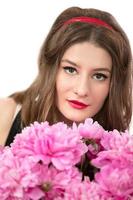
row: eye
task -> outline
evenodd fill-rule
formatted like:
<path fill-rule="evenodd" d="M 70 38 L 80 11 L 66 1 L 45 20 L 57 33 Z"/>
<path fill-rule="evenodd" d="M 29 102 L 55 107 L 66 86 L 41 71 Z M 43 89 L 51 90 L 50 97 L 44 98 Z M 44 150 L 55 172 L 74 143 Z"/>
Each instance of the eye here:
<path fill-rule="evenodd" d="M 73 75 L 77 73 L 77 71 L 74 67 L 66 66 L 67 67 L 63 67 L 66 73 L 71 74 Z"/>
<path fill-rule="evenodd" d="M 96 80 L 102 81 L 108 78 L 107 75 L 106 75 L 102 73 L 97 73 L 93 75 L 93 78 Z"/>

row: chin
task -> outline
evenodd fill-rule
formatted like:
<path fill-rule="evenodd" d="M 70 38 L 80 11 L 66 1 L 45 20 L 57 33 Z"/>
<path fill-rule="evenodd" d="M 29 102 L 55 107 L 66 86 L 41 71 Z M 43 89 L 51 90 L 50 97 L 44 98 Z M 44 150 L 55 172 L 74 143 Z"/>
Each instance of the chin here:
<path fill-rule="evenodd" d="M 74 122 L 78 124 L 84 122 L 85 120 L 85 119 L 89 118 L 88 115 L 81 115 L 81 113 L 71 112 L 67 113 L 69 112 L 61 112 L 60 110 L 61 117 L 60 115 L 60 119 L 62 119 L 62 121 L 66 122 L 68 124 L 72 124 Z"/>
<path fill-rule="evenodd" d="M 87 117 L 85 118 L 83 118 L 79 117 L 81 118 L 73 117 L 74 118 L 71 117 L 66 119 L 71 120 L 69 121 L 74 122 L 79 123 L 84 122 Z"/>

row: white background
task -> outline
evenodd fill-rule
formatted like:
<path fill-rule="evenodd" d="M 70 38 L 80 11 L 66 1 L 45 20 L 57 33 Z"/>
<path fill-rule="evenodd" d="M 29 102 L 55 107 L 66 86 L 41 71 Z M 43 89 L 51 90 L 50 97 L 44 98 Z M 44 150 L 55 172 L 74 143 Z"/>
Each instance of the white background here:
<path fill-rule="evenodd" d="M 133 50 L 133 32 L 132 34 L 133 26 L 132 20 L 133 18 L 133 14 L 132 1 L 130 0 L 123 1 L 111 0 L 47 0 L 0 0 L 0 97 L 4 97 L 18 90 L 25 89 L 33 80 L 36 75 L 37 71 L 37 62 L 39 50 L 42 43 L 44 39 L 55 19 L 62 11 L 68 7 L 73 6 L 79 6 L 84 8 L 88 7 L 92 8 L 96 8 L 108 11 L 114 15 L 127 34 L 129 38 L 131 45 Z"/>

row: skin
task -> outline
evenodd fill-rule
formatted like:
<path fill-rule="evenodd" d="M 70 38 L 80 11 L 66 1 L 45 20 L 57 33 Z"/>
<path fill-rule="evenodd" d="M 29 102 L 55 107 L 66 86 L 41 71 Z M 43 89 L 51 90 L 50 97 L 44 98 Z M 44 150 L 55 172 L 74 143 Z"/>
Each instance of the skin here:
<path fill-rule="evenodd" d="M 94 44 L 87 42 L 75 44 L 66 50 L 61 60 L 59 68 L 57 73 L 56 84 L 56 90 L 57 100 L 56 98 L 57 107 L 65 121 L 78 123 L 83 122 L 87 118 L 92 117 L 99 112 L 103 105 L 108 95 L 109 91 L 112 65 L 112 61 L 111 57 L 107 51 L 99 47 Z M 76 99 L 76 103 L 72 101 Z M 83 103 L 84 105 L 80 104 Z M 78 100 L 78 105 L 77 103 Z"/>
<path fill-rule="evenodd" d="M 16 103 L 12 98 L 4 98 L 6 99 L 2 98 L 4 99 L 0 99 L 0 145 L 4 146 L 5 143 L 9 133 L 9 131 L 11 127 L 13 121 L 13 117 L 16 109 L 17 104 Z"/>

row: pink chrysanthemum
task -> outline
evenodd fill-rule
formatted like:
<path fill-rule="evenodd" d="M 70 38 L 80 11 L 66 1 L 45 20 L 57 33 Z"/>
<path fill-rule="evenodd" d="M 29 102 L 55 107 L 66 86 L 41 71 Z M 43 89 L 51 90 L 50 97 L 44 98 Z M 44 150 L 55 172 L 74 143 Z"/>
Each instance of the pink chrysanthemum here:
<path fill-rule="evenodd" d="M 46 122 L 40 124 L 36 122 L 30 127 L 24 129 L 22 133 L 22 134 L 17 135 L 11 147 L 11 148 L 13 152 L 16 156 L 24 158 L 25 157 L 31 157 L 37 162 L 41 161 L 45 164 L 47 165 L 51 163 L 58 169 L 63 170 L 63 169 L 67 169 L 74 165 L 80 161 L 81 157 L 88 149 L 86 145 L 81 141 L 81 136 L 76 132 L 69 128 L 63 123 L 59 123 L 52 126 L 49 126 Z"/>
<path fill-rule="evenodd" d="M 21 169 L 20 171 L 21 166 L 22 162 L 21 164 L 18 160 L 17 161 L 11 151 L 11 149 L 7 148 L 6 148 L 0 156 L 0 199 L 4 200 L 9 199 L 18 198 L 18 199 L 22 197 L 22 194 L 23 192 L 21 184 L 20 184 L 22 176 Z"/>
<path fill-rule="evenodd" d="M 86 119 L 84 123 L 80 123 L 78 127 L 79 132 L 82 137 L 86 139 L 90 139 L 97 140 L 101 139 L 102 136 L 105 130 L 104 130 L 102 126 L 99 125 L 98 122 L 93 122 L 93 119 L 89 118 L 87 119 Z"/>
<path fill-rule="evenodd" d="M 133 137 L 127 132 L 121 133 L 116 130 L 110 132 L 106 131 L 96 122 L 91 119 L 87 119 L 84 123 L 78 125 L 74 124 L 71 128 L 63 123 L 58 123 L 51 126 L 47 122 L 41 123 L 36 122 L 29 127 L 26 127 L 21 133 L 17 135 L 14 141 L 11 145 L 11 147 L 0 147 L 0 200 L 60 200 L 133 200 Z M 94 166 L 95 172 L 94 180 L 91 181 L 76 168 L 76 166 L 81 166 L 81 170 L 84 162 L 84 158 Z"/>
<path fill-rule="evenodd" d="M 87 178 L 82 182 L 78 183 L 75 185 L 72 184 L 68 186 L 68 188 L 66 190 L 64 198 L 60 198 L 60 200 L 89 200 L 114 200 L 111 198 L 109 199 L 107 195 L 106 196 L 101 194 L 100 188 L 101 189 L 98 184 L 94 182 L 90 182 L 88 178 Z"/>
<path fill-rule="evenodd" d="M 103 190 L 103 193 L 107 193 L 114 197 L 125 199 L 131 195 L 133 195 L 133 155 L 127 153 L 123 151 L 111 150 L 107 150 L 109 151 L 104 151 L 99 153 L 97 158 L 93 160 L 92 159 L 92 164 L 96 166 L 98 168 L 100 168 L 100 172 L 98 172 L 95 174 L 95 178 L 96 182 L 100 185 L 101 189 L 102 192 Z"/>
<path fill-rule="evenodd" d="M 119 132 L 116 130 L 112 130 L 114 131 L 106 132 L 108 131 L 104 132 L 104 133 L 101 139 L 101 144 L 104 148 L 104 149 L 108 150 L 109 149 L 115 149 L 119 151 L 121 151 L 123 149 L 125 149 L 123 150 L 131 153 L 132 152 L 133 154 L 133 135 L 130 135 L 127 131 L 122 133 L 123 132 Z"/>

